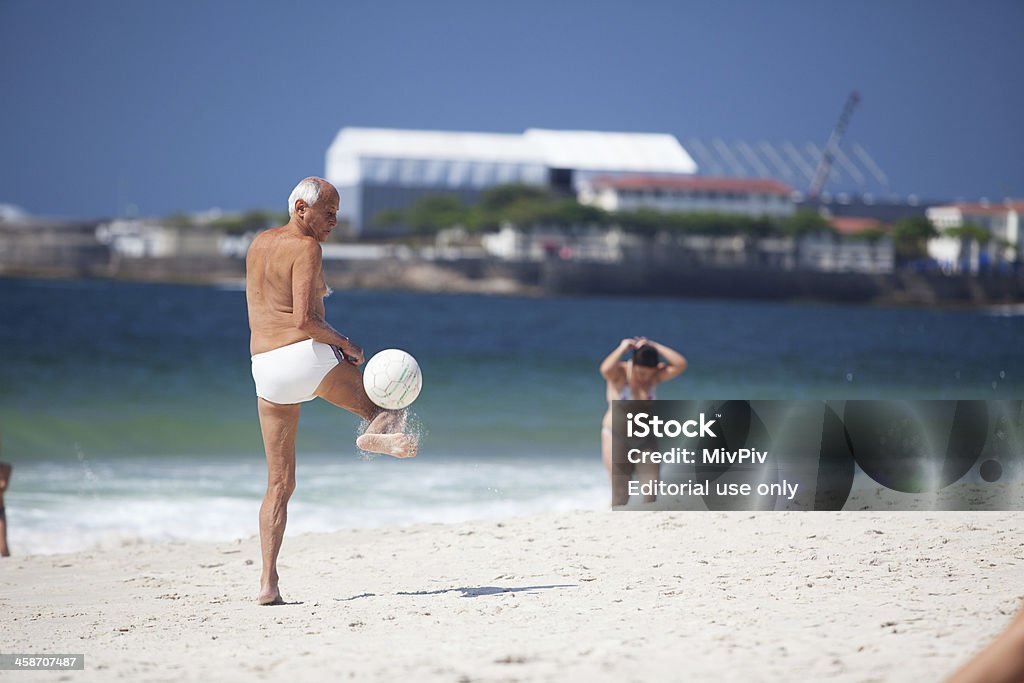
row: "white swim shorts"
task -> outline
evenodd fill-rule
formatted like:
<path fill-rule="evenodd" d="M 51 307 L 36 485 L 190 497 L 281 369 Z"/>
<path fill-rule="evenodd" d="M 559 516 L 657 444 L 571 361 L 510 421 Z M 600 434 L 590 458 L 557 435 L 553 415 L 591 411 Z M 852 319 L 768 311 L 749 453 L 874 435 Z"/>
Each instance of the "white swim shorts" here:
<path fill-rule="evenodd" d="M 321 381 L 342 359 L 334 346 L 308 339 L 252 356 L 252 373 L 255 383 L 257 396 L 277 404 L 294 404 L 316 399 L 315 392 Z"/>

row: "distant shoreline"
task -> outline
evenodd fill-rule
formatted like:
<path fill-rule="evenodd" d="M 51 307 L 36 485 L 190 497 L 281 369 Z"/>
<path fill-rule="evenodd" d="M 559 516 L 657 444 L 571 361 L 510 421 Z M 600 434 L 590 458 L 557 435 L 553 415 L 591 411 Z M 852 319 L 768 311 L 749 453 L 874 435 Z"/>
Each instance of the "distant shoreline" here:
<path fill-rule="evenodd" d="M 324 261 L 326 282 L 334 289 L 404 290 L 417 292 L 525 296 L 652 296 L 662 298 L 841 303 L 866 305 L 944 308 L 980 308 L 1024 305 L 1024 275 L 994 274 L 971 276 L 899 271 L 891 274 L 831 273 L 755 268 L 633 266 L 579 262 L 514 262 L 474 259 L 447 261 L 386 259 L 382 260 Z M 5 266 L 0 269 L 0 277 L 40 279 L 88 279 L 171 284 L 244 286 L 244 262 L 237 258 L 174 259 L 122 259 L 107 267 L 41 266 Z"/>

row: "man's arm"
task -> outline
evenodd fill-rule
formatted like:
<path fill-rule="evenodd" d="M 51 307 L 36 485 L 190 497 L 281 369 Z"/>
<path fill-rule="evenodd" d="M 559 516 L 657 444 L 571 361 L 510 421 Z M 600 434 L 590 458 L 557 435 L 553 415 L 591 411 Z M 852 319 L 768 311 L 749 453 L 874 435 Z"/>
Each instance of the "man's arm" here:
<path fill-rule="evenodd" d="M 317 304 L 318 294 L 317 290 L 322 278 L 322 251 L 319 243 L 311 239 L 304 239 L 293 264 L 292 279 L 293 325 L 314 340 L 337 347 L 357 365 L 363 362 L 363 350 L 330 326 L 319 312 Z"/>

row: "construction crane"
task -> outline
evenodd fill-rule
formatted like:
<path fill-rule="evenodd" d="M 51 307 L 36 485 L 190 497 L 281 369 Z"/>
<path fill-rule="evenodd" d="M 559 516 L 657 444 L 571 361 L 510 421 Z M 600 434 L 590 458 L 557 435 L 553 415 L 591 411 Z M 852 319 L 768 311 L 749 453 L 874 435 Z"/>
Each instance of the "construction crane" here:
<path fill-rule="evenodd" d="M 818 198 L 828 178 L 836 154 L 839 148 L 853 112 L 861 97 L 857 91 L 853 91 L 849 95 L 839 119 L 830 136 L 824 150 L 808 192 L 808 199 L 814 200 Z"/>

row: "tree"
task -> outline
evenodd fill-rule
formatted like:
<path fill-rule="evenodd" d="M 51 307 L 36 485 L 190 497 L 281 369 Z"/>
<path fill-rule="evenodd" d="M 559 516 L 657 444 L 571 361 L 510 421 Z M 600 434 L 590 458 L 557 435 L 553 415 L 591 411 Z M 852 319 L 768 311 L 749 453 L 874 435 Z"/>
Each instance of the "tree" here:
<path fill-rule="evenodd" d="M 372 226 L 379 228 L 394 228 L 397 226 L 403 225 L 406 219 L 405 211 L 391 208 L 381 210 L 374 214 L 370 222 Z"/>
<path fill-rule="evenodd" d="M 927 257 L 927 241 L 939 235 L 931 221 L 924 217 L 910 217 L 901 220 L 894 224 L 892 232 L 895 252 L 897 259 L 904 262 Z"/>
<path fill-rule="evenodd" d="M 948 229 L 944 234 L 950 237 L 967 241 L 973 241 L 983 246 L 988 244 L 992 239 L 992 235 L 990 231 L 983 227 L 972 223 L 965 223 L 963 225 Z"/>
<path fill-rule="evenodd" d="M 964 224 L 945 230 L 945 236 L 960 240 L 958 261 L 971 271 L 975 271 L 983 267 L 981 263 L 987 263 L 989 257 L 981 251 L 994 238 L 989 230 L 979 225 L 972 223 L 964 223 Z M 977 251 L 973 248 L 977 243 Z M 965 256 L 965 246 L 967 247 Z"/>
<path fill-rule="evenodd" d="M 549 223 L 557 212 L 555 205 L 557 200 L 546 188 L 520 184 L 509 184 L 493 187 L 484 192 L 475 215 L 473 227 L 480 229 L 495 229 L 505 222 L 511 223 L 522 229 L 527 229 L 538 224 Z"/>
<path fill-rule="evenodd" d="M 621 226 L 625 231 L 635 233 L 647 237 L 652 237 L 660 230 L 664 229 L 666 225 L 666 214 L 657 211 L 649 208 L 640 208 L 614 213 L 609 219 Z"/>
<path fill-rule="evenodd" d="M 865 240 L 872 245 L 877 245 L 878 242 L 890 234 L 885 228 L 876 227 L 874 228 L 869 228 L 858 233 L 851 235 L 853 239 Z"/>
<path fill-rule="evenodd" d="M 465 205 L 457 196 L 440 195 L 425 195 L 416 200 L 407 210 L 404 216 L 407 223 L 414 232 L 420 234 L 434 234 L 442 230 L 464 222 L 467 212 Z"/>
<path fill-rule="evenodd" d="M 164 218 L 163 221 L 168 226 L 180 229 L 186 229 L 195 227 L 195 223 L 192 217 L 188 214 L 182 211 L 178 211 Z"/>
<path fill-rule="evenodd" d="M 221 230 L 229 234 L 242 234 L 248 232 L 257 232 L 278 225 L 282 225 L 288 222 L 288 216 L 284 213 L 261 210 L 250 210 L 244 213 L 222 216 L 211 221 L 209 227 L 215 230 Z"/>
<path fill-rule="evenodd" d="M 507 184 L 490 188 L 483 193 L 480 204 L 481 208 L 485 211 L 499 213 L 516 204 L 526 202 L 543 202 L 553 199 L 552 195 L 547 189 L 537 186 L 521 184 Z"/>
<path fill-rule="evenodd" d="M 616 225 L 627 231 L 650 238 L 662 231 L 686 235 L 729 236 L 740 235 L 754 238 L 780 234 L 797 236 L 817 232 L 834 232 L 827 222 L 814 211 L 803 211 L 784 218 L 715 213 L 669 213 L 645 207 L 610 213 L 600 208 L 558 195 L 543 187 L 520 184 L 510 184 L 490 188 L 483 192 L 479 203 L 471 207 L 466 206 L 458 197 L 440 194 L 423 195 L 405 211 L 383 210 L 373 217 L 372 224 L 378 227 L 408 226 L 419 234 L 431 234 L 458 224 L 470 231 L 496 230 L 504 224 L 512 224 L 522 231 L 545 225 L 566 229 L 576 226 Z"/>
<path fill-rule="evenodd" d="M 561 199 L 554 204 L 551 218 L 551 222 L 562 227 L 569 227 L 585 225 L 601 225 L 606 223 L 608 219 L 608 213 L 599 207 L 580 203 L 574 199 Z"/>
<path fill-rule="evenodd" d="M 785 235 L 797 237 L 818 233 L 835 233 L 834 229 L 829 224 L 817 211 L 801 210 L 781 220 L 779 225 L 780 231 Z"/>

